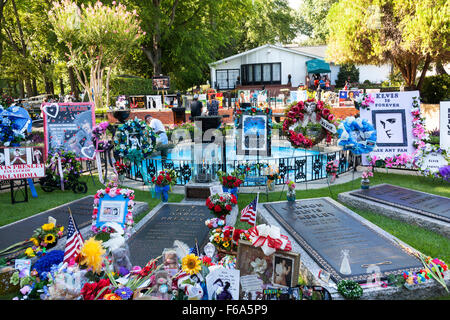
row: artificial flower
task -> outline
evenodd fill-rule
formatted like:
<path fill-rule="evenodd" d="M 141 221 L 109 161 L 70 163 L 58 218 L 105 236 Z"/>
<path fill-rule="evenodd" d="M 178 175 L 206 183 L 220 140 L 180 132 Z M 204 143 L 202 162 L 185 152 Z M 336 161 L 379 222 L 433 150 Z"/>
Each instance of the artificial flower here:
<path fill-rule="evenodd" d="M 109 293 L 104 295 L 103 300 L 122 300 L 122 298 L 118 295 L 114 293 Z"/>
<path fill-rule="evenodd" d="M 54 229 L 55 227 L 54 223 L 49 223 L 42 225 L 42 230 L 45 231 L 49 231 Z"/>
<path fill-rule="evenodd" d="M 95 240 L 94 238 L 90 238 L 89 240 L 85 241 L 80 251 L 81 258 L 80 263 L 82 265 L 86 265 L 91 268 L 97 273 L 101 271 L 103 256 L 106 252 L 102 245 L 102 241 Z"/>
<path fill-rule="evenodd" d="M 191 275 L 196 274 L 201 271 L 201 260 L 194 254 L 190 254 L 185 256 L 182 260 L 182 270 L 187 273 Z"/>
<path fill-rule="evenodd" d="M 126 300 L 130 299 L 133 295 L 133 290 L 127 287 L 122 287 L 115 290 L 114 293 L 120 297 L 121 299 Z"/>
<path fill-rule="evenodd" d="M 56 237 L 52 234 L 47 234 L 46 236 L 45 234 L 44 241 L 47 244 L 51 244 L 55 242 L 56 241 Z"/>

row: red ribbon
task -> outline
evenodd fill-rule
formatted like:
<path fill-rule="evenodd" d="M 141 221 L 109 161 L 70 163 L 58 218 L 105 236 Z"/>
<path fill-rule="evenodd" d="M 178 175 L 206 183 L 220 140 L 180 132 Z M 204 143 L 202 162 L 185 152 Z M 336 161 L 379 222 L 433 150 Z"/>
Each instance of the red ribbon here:
<path fill-rule="evenodd" d="M 248 231 L 251 237 L 256 237 L 256 239 L 253 243 L 253 246 L 258 247 L 263 246 L 266 242 L 268 246 L 277 250 L 290 251 L 292 250 L 292 246 L 290 241 L 287 236 L 283 235 L 280 235 L 280 238 L 284 239 L 287 242 L 284 248 L 282 250 L 283 241 L 280 239 L 273 238 L 269 236 L 266 237 L 259 235 L 259 232 L 256 226 L 251 228 Z"/>

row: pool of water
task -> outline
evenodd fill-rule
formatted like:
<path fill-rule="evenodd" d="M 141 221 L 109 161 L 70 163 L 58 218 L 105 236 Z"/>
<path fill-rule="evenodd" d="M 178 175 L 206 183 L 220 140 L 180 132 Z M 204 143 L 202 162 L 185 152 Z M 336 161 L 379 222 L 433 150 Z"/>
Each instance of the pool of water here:
<path fill-rule="evenodd" d="M 222 161 L 222 154 L 223 152 L 219 146 L 213 144 L 203 145 L 186 144 L 179 144 L 168 151 L 167 160 L 184 161 L 193 161 L 200 164 L 204 160 L 208 162 L 213 162 Z M 237 155 L 236 150 L 236 141 L 227 141 L 225 150 L 227 162 L 237 160 L 237 161 L 258 160 L 271 160 L 283 158 L 301 157 L 311 155 L 316 155 L 320 153 L 319 151 L 292 148 L 289 142 L 282 143 L 277 143 L 277 145 L 272 145 L 271 152 L 271 156 L 241 155 Z M 161 159 L 161 156 L 156 156 L 152 159 Z"/>

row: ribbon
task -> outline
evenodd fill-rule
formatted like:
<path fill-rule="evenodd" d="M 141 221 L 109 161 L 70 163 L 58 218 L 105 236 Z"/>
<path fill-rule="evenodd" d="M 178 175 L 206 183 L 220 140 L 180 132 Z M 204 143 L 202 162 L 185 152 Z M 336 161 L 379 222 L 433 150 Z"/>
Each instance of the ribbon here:
<path fill-rule="evenodd" d="M 102 168 L 100 153 L 99 152 L 97 147 L 96 150 L 97 148 L 95 155 L 96 162 L 97 166 L 98 174 L 100 183 L 105 184 L 103 177 Z"/>
<path fill-rule="evenodd" d="M 61 190 L 64 191 L 64 178 L 62 166 L 61 159 L 57 153 L 55 156 L 57 161 L 57 165 L 58 173 L 60 177 Z"/>
<path fill-rule="evenodd" d="M 277 226 L 273 226 L 263 224 L 253 227 L 248 230 L 250 236 L 250 240 L 255 247 L 260 247 L 266 256 L 270 255 L 277 251 L 277 250 L 290 251 L 292 250 L 292 246 L 290 241 L 288 237 L 280 234 L 280 230 Z"/>

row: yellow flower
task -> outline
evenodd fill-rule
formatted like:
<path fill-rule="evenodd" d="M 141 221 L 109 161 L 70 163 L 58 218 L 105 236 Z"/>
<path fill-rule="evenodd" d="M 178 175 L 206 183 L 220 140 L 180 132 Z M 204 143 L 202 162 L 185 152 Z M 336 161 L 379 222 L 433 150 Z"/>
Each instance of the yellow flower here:
<path fill-rule="evenodd" d="M 217 236 L 214 238 L 214 242 L 220 243 L 218 242 L 220 242 L 220 238 L 221 237 Z"/>
<path fill-rule="evenodd" d="M 35 255 L 35 254 L 32 248 L 28 248 L 25 250 L 25 254 L 29 257 L 34 257 Z"/>
<path fill-rule="evenodd" d="M 102 245 L 102 241 L 95 240 L 94 238 L 91 238 L 85 241 L 83 246 L 80 251 L 81 257 L 80 265 L 86 265 L 92 268 L 94 272 L 98 273 L 101 269 L 103 260 L 103 256 L 106 252 Z"/>
<path fill-rule="evenodd" d="M 64 231 L 64 227 L 62 226 L 61 226 L 59 231 L 62 232 Z"/>
<path fill-rule="evenodd" d="M 47 234 L 44 238 L 44 242 L 48 244 L 54 243 L 56 241 L 56 237 L 52 234 Z"/>
<path fill-rule="evenodd" d="M 32 241 L 34 246 L 39 246 L 39 241 L 35 238 L 31 238 L 28 240 Z"/>
<path fill-rule="evenodd" d="M 105 294 L 103 298 L 103 300 L 122 300 L 122 298 L 116 294 L 114 293 L 108 293 L 110 294 Z"/>
<path fill-rule="evenodd" d="M 53 229 L 54 229 L 55 225 L 52 223 L 49 223 L 42 225 L 42 227 L 41 227 L 43 231 L 49 231 Z"/>
<path fill-rule="evenodd" d="M 230 243 L 227 241 L 228 242 L 224 242 L 223 245 L 226 249 L 228 247 Z"/>
<path fill-rule="evenodd" d="M 190 254 L 185 256 L 182 260 L 182 270 L 187 273 L 191 275 L 196 274 L 201 271 L 201 260 L 194 254 Z"/>

